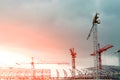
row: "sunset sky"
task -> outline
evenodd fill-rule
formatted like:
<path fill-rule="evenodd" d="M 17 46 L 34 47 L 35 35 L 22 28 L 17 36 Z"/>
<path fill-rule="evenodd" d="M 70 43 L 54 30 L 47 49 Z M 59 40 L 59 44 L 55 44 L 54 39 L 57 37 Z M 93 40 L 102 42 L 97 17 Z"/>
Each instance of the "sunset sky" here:
<path fill-rule="evenodd" d="M 119 19 L 120 15 L 120 11 L 119 6 L 120 0 L 0 0 L 0 60 L 1 64 L 13 63 L 18 62 L 30 62 L 30 57 L 34 57 L 37 62 L 43 61 L 44 62 L 67 62 L 71 63 L 71 57 L 70 53 L 69 48 L 74 48 L 77 53 L 76 64 L 76 66 L 81 67 L 86 67 L 93 66 L 93 59 L 90 55 L 93 51 L 92 35 L 89 40 L 86 40 L 88 34 L 92 25 L 92 19 L 96 12 L 100 12 L 100 17 L 101 23 L 98 27 L 98 34 L 99 42 L 101 46 L 102 47 L 108 44 L 112 44 L 115 46 L 107 51 L 102 55 L 103 63 L 105 65 L 118 65 L 117 54 L 113 54 L 116 50 L 120 49 L 120 31 L 119 33 L 120 28 L 119 23 L 120 25 L 120 21 Z"/>

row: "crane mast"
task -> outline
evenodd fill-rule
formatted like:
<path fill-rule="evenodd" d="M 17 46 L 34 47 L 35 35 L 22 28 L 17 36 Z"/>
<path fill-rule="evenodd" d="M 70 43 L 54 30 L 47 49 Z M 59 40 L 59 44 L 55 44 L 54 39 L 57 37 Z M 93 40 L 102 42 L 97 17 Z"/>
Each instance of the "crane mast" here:
<path fill-rule="evenodd" d="M 34 61 L 34 57 L 30 58 L 32 59 L 31 64 L 32 68 L 32 72 L 33 80 L 34 80 L 36 74 L 35 73 L 35 68 Z"/>
<path fill-rule="evenodd" d="M 97 30 L 97 25 L 100 24 L 100 21 L 98 20 L 99 16 L 98 18 L 99 13 L 96 13 L 95 17 L 94 15 L 92 27 L 90 30 L 90 32 L 87 38 L 87 40 L 88 40 L 92 32 L 93 32 L 93 49 L 95 53 L 95 56 L 93 56 L 94 58 L 94 69 L 95 67 L 94 72 L 94 77 L 95 75 L 94 79 L 96 80 L 99 80 L 99 66 L 98 68 L 99 64 L 99 55 L 97 51 L 99 49 L 98 45 L 98 41 Z"/>
<path fill-rule="evenodd" d="M 98 58 L 99 55 L 97 51 L 99 49 L 98 46 L 98 42 L 97 29 L 97 24 L 95 22 L 93 30 L 93 46 L 95 53 L 94 61 L 95 73 L 95 79 L 98 80 L 99 80 L 99 76 L 98 71 L 99 73 L 99 66 L 98 68 L 99 64 L 98 66 L 99 62 L 98 60 L 100 59 L 98 59 L 99 57 Z"/>
<path fill-rule="evenodd" d="M 120 49 L 118 50 L 114 53 L 118 53 L 118 64 L 120 68 Z"/>
<path fill-rule="evenodd" d="M 99 69 L 102 69 L 102 61 L 101 56 L 103 52 L 113 47 L 113 45 L 109 44 L 101 48 L 100 49 L 100 45 L 99 43 L 98 46 L 99 49 L 97 50 L 99 62 L 98 61 L 99 67 L 98 65 Z M 95 52 L 94 51 L 91 55 L 91 56 L 95 56 Z"/>
<path fill-rule="evenodd" d="M 98 62 L 99 66 L 99 69 L 102 69 L 102 63 L 101 54 L 102 53 L 98 52 L 99 64 Z M 98 42 L 98 49 L 100 49 L 100 44 Z"/>
<path fill-rule="evenodd" d="M 72 76 L 73 80 L 75 79 L 75 71 L 76 67 L 75 64 L 76 52 L 74 52 L 74 48 L 71 48 L 69 49 L 72 57 Z"/>

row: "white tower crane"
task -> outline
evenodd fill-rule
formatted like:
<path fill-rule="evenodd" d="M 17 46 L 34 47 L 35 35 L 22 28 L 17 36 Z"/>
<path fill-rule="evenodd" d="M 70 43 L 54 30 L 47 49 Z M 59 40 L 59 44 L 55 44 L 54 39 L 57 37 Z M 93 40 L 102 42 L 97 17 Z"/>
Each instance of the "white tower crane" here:
<path fill-rule="evenodd" d="M 97 25 L 100 24 L 100 20 L 99 19 L 98 20 L 99 16 L 98 17 L 99 13 L 96 13 L 93 19 L 92 27 L 91 28 L 88 36 L 87 39 L 88 40 L 91 35 L 92 31 L 93 33 L 93 46 L 95 54 L 94 59 L 94 68 L 95 66 L 94 74 L 95 78 L 93 79 L 98 80 L 99 80 L 99 73 L 98 75 L 99 71 L 99 69 L 98 65 L 99 67 L 98 61 L 99 63 L 99 58 L 98 57 L 99 55 L 97 51 L 99 49 L 98 45 L 98 41 L 97 30 Z"/>
<path fill-rule="evenodd" d="M 114 53 L 118 53 L 118 62 L 119 64 L 118 65 L 120 66 L 120 49 L 118 50 Z"/>

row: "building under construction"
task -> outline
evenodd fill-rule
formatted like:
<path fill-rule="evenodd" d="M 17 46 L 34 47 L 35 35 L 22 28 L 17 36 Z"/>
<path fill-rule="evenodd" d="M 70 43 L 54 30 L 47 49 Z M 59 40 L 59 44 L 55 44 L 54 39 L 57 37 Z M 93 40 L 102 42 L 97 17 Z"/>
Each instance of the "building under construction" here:
<path fill-rule="evenodd" d="M 70 48 L 71 60 L 72 65 L 70 65 L 70 68 L 59 68 L 61 69 L 55 68 L 51 69 L 47 68 L 42 68 L 40 67 L 36 69 L 35 66 L 35 64 L 45 64 L 43 63 L 36 63 L 34 62 L 34 58 L 32 57 L 31 63 L 29 63 L 31 66 L 31 68 L 18 68 L 14 67 L 0 68 L 0 80 L 82 80 L 86 79 L 93 80 L 120 80 L 120 66 L 114 66 L 102 65 L 101 53 L 102 53 L 107 50 L 113 47 L 114 46 L 110 44 L 105 46 L 101 48 L 99 42 L 98 43 L 97 28 L 97 24 L 101 24 L 100 23 L 98 19 L 98 14 L 97 12 L 93 19 L 92 29 L 91 27 L 90 32 L 87 38 L 88 40 L 91 35 L 93 32 L 93 49 L 94 49 L 92 54 L 90 55 L 94 57 L 94 67 L 87 68 L 81 69 L 77 69 L 76 66 L 75 61 L 77 54 L 74 50 L 74 48 Z M 69 64 L 65 62 L 59 62 L 57 63 L 44 63 L 47 64 Z M 119 56 L 119 61 L 120 61 L 120 58 Z M 120 51 L 118 51 L 116 52 L 120 52 Z M 18 62 L 17 64 L 19 64 Z"/>
<path fill-rule="evenodd" d="M 80 69 L 75 69 L 75 72 L 74 79 L 73 78 L 72 74 L 73 74 L 71 69 L 53 69 L 55 70 L 47 69 L 37 69 L 33 70 L 35 71 L 35 75 L 33 75 L 33 71 L 31 69 L 21 68 L 1 68 L 0 71 L 0 80 L 86 80 L 86 79 L 91 80 L 93 80 L 94 76 L 94 69 L 96 68 L 90 67 L 92 68 Z M 104 67 L 100 70 L 99 74 L 100 80 L 120 80 L 120 70 L 119 66 L 101 66 Z M 52 75 L 54 72 L 55 76 Z M 62 74 L 64 75 L 61 75 Z"/>

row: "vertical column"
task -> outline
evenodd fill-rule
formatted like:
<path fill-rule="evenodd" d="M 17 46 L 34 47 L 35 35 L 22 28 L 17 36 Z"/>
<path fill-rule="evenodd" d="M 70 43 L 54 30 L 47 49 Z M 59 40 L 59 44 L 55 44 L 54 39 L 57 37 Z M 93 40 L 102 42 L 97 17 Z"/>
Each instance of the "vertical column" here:
<path fill-rule="evenodd" d="M 95 74 L 95 79 L 98 80 L 99 80 L 99 72 L 98 74 L 99 70 L 99 62 L 98 64 L 99 60 L 99 54 L 97 50 L 98 50 L 98 41 L 97 28 L 97 24 L 100 24 L 99 15 L 98 17 L 99 13 L 96 13 L 95 17 L 93 19 L 93 45 L 95 54 L 94 58 L 94 62 L 95 72 L 94 70 Z"/>
<path fill-rule="evenodd" d="M 118 53 L 118 57 L 119 67 L 120 65 L 120 53 Z"/>
<path fill-rule="evenodd" d="M 75 58 L 72 58 L 72 76 L 74 80 L 75 77 Z"/>
<path fill-rule="evenodd" d="M 99 66 L 98 61 L 99 63 L 99 57 L 98 59 L 99 54 L 97 50 L 98 50 L 98 43 L 97 30 L 97 23 L 94 23 L 93 34 L 93 45 L 95 54 L 94 58 L 94 62 L 95 72 L 94 70 L 95 78 L 97 80 L 99 80 L 99 73 L 98 75 L 99 70 Z"/>
<path fill-rule="evenodd" d="M 102 64 L 101 53 L 100 48 L 100 44 L 98 42 L 98 51 L 97 49 L 98 55 L 98 61 L 99 59 L 98 64 L 98 69 L 101 70 L 102 68 Z"/>
<path fill-rule="evenodd" d="M 35 70 L 34 61 L 34 57 L 32 57 L 32 63 L 31 61 L 32 71 L 32 79 L 34 80 L 35 76 Z"/>
<path fill-rule="evenodd" d="M 57 76 L 56 79 L 59 80 L 59 71 L 56 69 Z"/>
<path fill-rule="evenodd" d="M 76 69 L 75 64 L 76 52 L 74 52 L 74 48 L 70 48 L 70 50 L 72 58 L 72 77 L 74 80 L 75 76 L 75 67 Z"/>
<path fill-rule="evenodd" d="M 114 53 L 118 53 L 118 64 L 120 67 L 120 49 L 118 50 Z"/>

